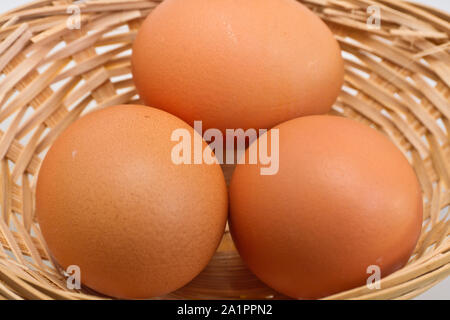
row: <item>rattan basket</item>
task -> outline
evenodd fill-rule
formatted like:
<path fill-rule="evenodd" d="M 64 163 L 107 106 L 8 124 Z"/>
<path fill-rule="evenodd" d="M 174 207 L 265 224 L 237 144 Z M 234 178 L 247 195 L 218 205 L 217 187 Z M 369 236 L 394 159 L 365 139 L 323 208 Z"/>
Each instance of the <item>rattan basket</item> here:
<path fill-rule="evenodd" d="M 67 289 L 65 277 L 49 254 L 34 216 L 34 191 L 38 170 L 46 151 L 55 139 L 70 123 L 91 110 L 117 104 L 140 103 L 130 75 L 131 44 L 143 19 L 158 5 L 158 1 L 129 0 L 91 1 L 40 0 L 0 15 L 0 157 L 1 161 L 0 228 L 0 299 L 91 299 L 104 298 L 86 288 L 76 291 Z M 424 220 L 422 233 L 416 249 L 407 266 L 382 280 L 380 289 L 372 290 L 365 286 L 327 297 L 331 299 L 410 299 L 427 290 L 450 274 L 450 93 L 450 15 L 432 8 L 397 0 L 305 0 L 305 4 L 320 16 L 333 31 L 343 50 L 346 64 L 345 86 L 333 108 L 333 114 L 349 117 L 374 127 L 386 134 L 407 156 L 413 166 L 422 186 L 424 203 Z M 261 283 L 246 269 L 226 232 L 219 248 L 207 268 L 188 285 L 164 298 L 285 298 Z M 81 29 L 68 28 L 67 19 L 75 19 L 79 8 Z M 370 23 L 378 9 L 381 16 L 379 28 Z M 232 168 L 224 167 L 225 174 L 229 176 Z"/>

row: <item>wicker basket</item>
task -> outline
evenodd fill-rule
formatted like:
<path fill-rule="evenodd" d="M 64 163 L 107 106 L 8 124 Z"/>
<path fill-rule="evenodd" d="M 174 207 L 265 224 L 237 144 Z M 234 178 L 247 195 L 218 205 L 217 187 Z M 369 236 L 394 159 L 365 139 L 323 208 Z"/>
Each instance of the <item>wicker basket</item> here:
<path fill-rule="evenodd" d="M 131 43 L 141 22 L 157 6 L 159 1 L 129 0 L 91 1 L 76 2 L 76 8 L 70 0 L 39 0 L 0 16 L 0 157 L 1 161 L 0 228 L 0 299 L 98 299 L 99 295 L 87 289 L 76 291 L 67 289 L 65 277 L 50 256 L 34 216 L 34 193 L 37 173 L 45 152 L 55 139 L 68 125 L 87 112 L 110 105 L 139 102 L 130 74 Z M 450 90 L 450 15 L 435 9 L 398 0 L 305 0 L 305 4 L 320 16 L 332 29 L 344 52 L 346 66 L 345 85 L 331 113 L 352 118 L 376 128 L 384 133 L 407 155 L 421 183 L 424 201 L 424 220 L 422 233 L 416 249 L 407 266 L 382 280 L 381 289 L 371 290 L 365 286 L 327 297 L 331 299 L 410 299 L 427 290 L 450 274 Z M 188 285 L 164 298 L 285 298 L 261 283 L 244 267 L 227 231 L 220 246 L 207 268 Z M 81 9 L 81 29 L 68 28 L 67 21 L 77 22 L 77 8 Z M 378 9 L 381 16 L 381 27 L 373 26 L 373 15 Z M 224 167 L 225 174 L 229 176 L 232 167 Z"/>

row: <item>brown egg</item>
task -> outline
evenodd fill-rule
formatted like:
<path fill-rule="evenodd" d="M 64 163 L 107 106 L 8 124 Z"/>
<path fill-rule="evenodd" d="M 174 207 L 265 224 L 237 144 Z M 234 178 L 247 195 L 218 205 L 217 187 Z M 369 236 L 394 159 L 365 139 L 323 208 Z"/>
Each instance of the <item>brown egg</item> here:
<path fill-rule="evenodd" d="M 238 165 L 232 177 L 230 189 L 230 223 L 233 238 L 242 257 L 249 267 L 261 280 L 274 289 L 293 298 L 318 298 L 366 284 L 367 279 L 379 270 L 385 276 L 403 267 L 410 257 L 420 234 L 422 222 L 422 200 L 421 189 L 413 170 L 404 156 L 384 135 L 369 127 L 345 118 L 326 116 L 309 116 L 288 121 L 274 128 L 279 130 L 279 171 L 273 175 L 260 175 L 261 165 Z"/>
<path fill-rule="evenodd" d="M 184 129 L 193 134 L 193 129 L 181 120 L 161 110 L 137 105 L 111 107 L 91 113 L 72 124 L 57 140 L 50 149 L 43 162 L 38 176 L 36 196 L 36 212 L 43 235 L 52 254 L 63 268 L 73 265 L 80 266 L 82 283 L 106 295 L 123 298 L 147 298 L 163 295 L 183 286 L 196 276 L 207 264 L 214 253 L 223 234 L 227 217 L 227 191 L 220 165 L 194 164 L 174 164 L 171 157 L 171 151 L 176 142 L 171 141 L 172 132 L 176 129 Z"/>
<path fill-rule="evenodd" d="M 247 0 L 243 1 L 221 0 L 165 0 L 144 21 L 133 44 L 132 67 L 134 82 L 141 97 L 147 104 L 166 110 L 193 125 L 194 120 L 203 120 L 203 129 L 216 128 L 221 130 L 239 128 L 268 129 L 279 123 L 299 116 L 325 113 L 329 111 L 339 92 L 343 81 L 343 65 L 339 45 L 326 25 L 306 7 L 294 0 Z"/>

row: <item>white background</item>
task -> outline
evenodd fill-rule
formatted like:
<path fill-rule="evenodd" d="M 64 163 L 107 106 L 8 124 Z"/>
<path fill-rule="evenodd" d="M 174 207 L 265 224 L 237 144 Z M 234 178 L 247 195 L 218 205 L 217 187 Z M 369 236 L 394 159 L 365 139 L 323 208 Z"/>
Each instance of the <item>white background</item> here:
<path fill-rule="evenodd" d="M 446 277 L 448 278 L 442 282 L 415 299 L 443 299 L 450 300 L 450 277 Z M 416 0 L 414 1 L 438 8 L 447 12 L 450 12 L 450 0 Z M 0 0 L 0 13 L 4 12 L 31 1 L 29 0 Z"/>

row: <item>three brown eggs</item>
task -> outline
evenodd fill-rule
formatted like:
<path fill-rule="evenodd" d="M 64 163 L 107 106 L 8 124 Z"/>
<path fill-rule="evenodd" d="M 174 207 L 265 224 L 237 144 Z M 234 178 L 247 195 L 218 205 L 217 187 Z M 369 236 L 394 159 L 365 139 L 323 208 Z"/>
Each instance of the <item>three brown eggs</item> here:
<path fill-rule="evenodd" d="M 110 107 L 87 114 L 64 131 L 48 152 L 39 172 L 36 195 L 36 212 L 41 229 L 52 255 L 63 268 L 73 264 L 80 267 L 83 284 L 105 295 L 122 298 L 150 298 L 164 295 L 185 285 L 202 271 L 216 251 L 228 220 L 234 242 L 241 256 L 251 271 L 268 286 L 292 298 L 318 298 L 366 284 L 368 266 L 378 266 L 383 277 L 405 266 L 416 244 L 422 226 L 422 192 L 414 172 L 401 152 L 383 135 L 372 128 L 348 119 L 327 115 L 340 92 L 344 79 L 344 65 L 339 46 L 328 27 L 313 13 L 295 0 L 164 0 L 144 21 L 133 45 L 132 68 L 135 85 L 145 106 L 129 105 Z M 203 129 L 226 135 L 227 129 L 268 129 L 241 156 L 248 160 L 255 145 L 259 151 L 266 140 L 277 170 L 263 175 L 264 162 L 238 162 L 228 189 L 219 162 L 214 155 L 224 150 L 213 149 L 211 141 L 194 130 L 194 121 L 201 121 Z M 196 159 L 196 149 L 214 161 L 174 162 L 174 154 L 184 159 Z M 193 137 L 185 149 L 175 149 L 174 135 Z"/>

